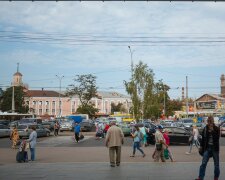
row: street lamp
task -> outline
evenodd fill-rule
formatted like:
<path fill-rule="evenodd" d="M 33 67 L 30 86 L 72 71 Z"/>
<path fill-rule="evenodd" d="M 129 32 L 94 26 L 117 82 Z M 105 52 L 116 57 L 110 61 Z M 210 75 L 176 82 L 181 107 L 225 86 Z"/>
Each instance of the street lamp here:
<path fill-rule="evenodd" d="M 59 80 L 60 84 L 59 89 L 60 89 L 59 94 L 59 111 L 58 116 L 61 117 L 61 84 L 62 78 L 65 76 L 60 76 L 56 75 L 56 76 Z"/>
<path fill-rule="evenodd" d="M 132 51 L 130 46 L 128 46 L 130 52 L 131 60 L 131 72 L 132 82 L 133 80 L 133 56 L 134 50 Z M 133 120 L 134 118 L 134 103 L 133 105 Z"/>

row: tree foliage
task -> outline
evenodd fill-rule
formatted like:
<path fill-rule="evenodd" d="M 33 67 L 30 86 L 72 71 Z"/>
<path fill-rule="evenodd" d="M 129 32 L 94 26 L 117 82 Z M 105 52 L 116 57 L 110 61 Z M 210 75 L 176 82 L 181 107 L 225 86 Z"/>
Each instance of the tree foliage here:
<path fill-rule="evenodd" d="M 117 106 L 115 103 L 111 103 L 111 114 L 114 114 L 114 112 L 118 112 L 125 113 L 127 111 L 123 104 L 122 103 L 118 103 Z"/>
<path fill-rule="evenodd" d="M 77 112 L 82 113 L 89 114 L 89 116 L 94 116 L 97 111 L 98 113 L 98 109 L 93 106 L 95 105 L 91 103 L 91 99 L 94 97 L 97 97 L 97 91 L 96 80 L 96 76 L 90 75 L 92 74 L 89 74 L 85 75 L 77 75 L 74 79 L 74 84 L 71 84 L 69 88 L 67 89 L 67 93 L 65 93 L 69 96 L 72 96 L 77 95 L 81 103 L 82 104 L 78 107 Z"/>
<path fill-rule="evenodd" d="M 17 86 L 19 87 L 14 87 L 14 92 L 15 108 L 15 112 L 22 113 L 27 113 L 29 109 L 29 107 L 25 105 L 24 99 L 25 95 L 24 91 L 22 86 Z M 6 112 L 11 112 L 12 108 L 12 97 L 13 91 L 11 86 L 10 88 L 8 88 L 4 91 L 3 91 L 0 102 L 0 107 L 1 111 Z"/>
<path fill-rule="evenodd" d="M 147 65 L 140 61 L 135 67 L 130 81 L 129 82 L 125 81 L 124 83 L 126 88 L 127 93 L 131 96 L 131 98 L 133 106 L 133 111 L 134 115 L 137 120 L 144 118 L 150 118 L 159 117 L 161 114 L 163 109 L 164 97 L 164 92 L 166 101 L 168 101 L 169 97 L 167 93 L 168 89 L 169 91 L 169 86 L 163 84 L 162 80 L 158 82 L 154 82 L 154 75 L 153 70 L 148 67 Z"/>

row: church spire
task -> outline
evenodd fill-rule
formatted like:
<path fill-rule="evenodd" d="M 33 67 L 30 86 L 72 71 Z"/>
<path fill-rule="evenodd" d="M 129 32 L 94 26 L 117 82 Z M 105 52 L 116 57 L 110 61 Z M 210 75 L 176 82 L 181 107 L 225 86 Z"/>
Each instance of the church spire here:
<path fill-rule="evenodd" d="M 17 63 L 17 72 L 19 72 L 19 63 Z"/>

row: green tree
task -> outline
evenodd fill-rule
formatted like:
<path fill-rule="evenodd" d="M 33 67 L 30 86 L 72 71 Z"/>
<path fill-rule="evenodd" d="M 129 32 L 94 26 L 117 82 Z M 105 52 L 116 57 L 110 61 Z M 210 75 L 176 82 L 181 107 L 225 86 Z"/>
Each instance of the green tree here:
<path fill-rule="evenodd" d="M 145 118 L 158 117 L 159 115 L 159 105 L 158 98 L 157 89 L 154 82 L 154 75 L 153 70 L 148 67 L 147 65 L 140 61 L 135 67 L 130 82 L 124 82 L 126 89 L 127 92 L 131 97 L 135 119 L 138 120 L 141 118 Z"/>
<path fill-rule="evenodd" d="M 29 109 L 30 108 L 26 105 L 25 104 L 24 100 L 25 94 L 22 86 L 17 86 L 19 87 L 14 87 L 14 91 L 15 107 L 15 112 L 22 113 L 27 113 Z M 6 112 L 10 112 L 12 109 L 12 87 L 8 88 L 4 91 L 1 97 L 0 105 L 1 111 Z"/>
<path fill-rule="evenodd" d="M 114 112 L 118 112 L 125 113 L 126 111 L 126 110 L 123 104 L 122 103 L 118 103 L 117 106 L 115 103 L 111 103 L 111 114 L 114 114 Z"/>
<path fill-rule="evenodd" d="M 92 74 L 89 74 L 85 75 L 77 75 L 74 79 L 74 84 L 72 84 L 71 83 L 70 88 L 67 89 L 67 93 L 65 93 L 69 96 L 72 96 L 77 95 L 81 103 L 77 110 L 77 113 L 89 114 L 90 117 L 94 116 L 98 111 L 98 109 L 93 106 L 95 105 L 91 103 L 91 99 L 94 97 L 97 97 L 97 91 L 96 80 L 96 76 L 90 75 Z"/>
<path fill-rule="evenodd" d="M 167 103 L 167 115 L 169 115 L 173 116 L 175 111 L 178 111 L 182 109 L 183 102 L 181 100 L 177 99 L 173 100 L 169 100 Z"/>

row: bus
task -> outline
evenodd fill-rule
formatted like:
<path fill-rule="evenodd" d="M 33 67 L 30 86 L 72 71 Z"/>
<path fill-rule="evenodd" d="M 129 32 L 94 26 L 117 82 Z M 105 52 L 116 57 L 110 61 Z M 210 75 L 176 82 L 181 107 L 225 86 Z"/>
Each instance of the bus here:
<path fill-rule="evenodd" d="M 134 120 L 131 114 L 115 113 L 117 114 L 110 115 L 109 119 L 111 116 L 111 118 L 115 118 L 117 120 L 115 121 L 122 122 L 132 122 Z"/>

